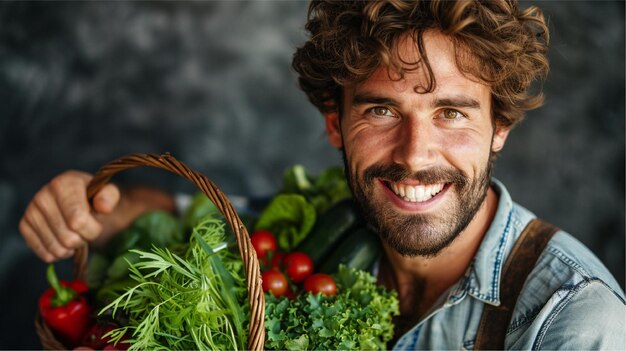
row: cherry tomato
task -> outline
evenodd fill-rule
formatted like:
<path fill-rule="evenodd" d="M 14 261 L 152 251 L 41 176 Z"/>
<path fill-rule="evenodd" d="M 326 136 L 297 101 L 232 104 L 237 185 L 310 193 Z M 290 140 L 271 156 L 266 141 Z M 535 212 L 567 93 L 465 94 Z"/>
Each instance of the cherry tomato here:
<path fill-rule="evenodd" d="M 313 273 L 313 262 L 311 258 L 306 254 L 302 252 L 293 252 L 288 254 L 287 254 L 283 260 L 283 264 L 286 270 L 287 276 L 295 283 L 299 283 L 303 281 L 310 275 Z"/>
<path fill-rule="evenodd" d="M 284 259 L 286 255 L 285 253 L 281 252 L 275 252 L 272 258 L 272 262 L 271 267 L 272 269 L 281 270 L 283 265 Z"/>
<path fill-rule="evenodd" d="M 277 252 L 277 242 L 273 234 L 266 230 L 257 230 L 251 235 L 250 239 L 253 246 L 259 259 L 264 259 L 267 255 L 269 251 L 273 252 Z"/>
<path fill-rule="evenodd" d="M 305 279 L 304 284 L 304 289 L 314 294 L 322 293 L 324 295 L 328 296 L 332 296 L 336 294 L 336 284 L 333 278 L 329 275 L 320 273 L 316 273 L 311 275 Z"/>
<path fill-rule="evenodd" d="M 265 292 L 270 292 L 277 297 L 285 295 L 288 289 L 288 283 L 286 278 L 282 272 L 275 270 L 269 270 L 262 273 L 262 287 Z"/>

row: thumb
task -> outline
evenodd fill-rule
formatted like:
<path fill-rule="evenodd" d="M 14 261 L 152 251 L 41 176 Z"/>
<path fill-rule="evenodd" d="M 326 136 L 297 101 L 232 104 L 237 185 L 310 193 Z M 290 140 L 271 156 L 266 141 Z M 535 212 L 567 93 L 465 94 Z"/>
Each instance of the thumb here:
<path fill-rule="evenodd" d="M 120 193 L 119 189 L 116 185 L 112 184 L 107 184 L 94 196 L 93 201 L 93 206 L 96 212 L 101 213 L 109 213 L 113 211 L 119 202 L 120 198 Z"/>

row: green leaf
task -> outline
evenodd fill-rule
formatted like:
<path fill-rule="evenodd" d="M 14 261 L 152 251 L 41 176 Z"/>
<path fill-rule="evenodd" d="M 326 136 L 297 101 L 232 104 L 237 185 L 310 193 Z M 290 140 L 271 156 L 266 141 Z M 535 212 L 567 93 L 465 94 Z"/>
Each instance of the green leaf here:
<path fill-rule="evenodd" d="M 159 247 L 166 247 L 174 243 L 178 243 L 183 241 L 184 237 L 181 230 L 181 225 L 178 219 L 168 212 L 162 211 L 151 211 L 142 215 L 133 223 L 133 227 L 142 230 L 145 234 L 141 238 L 141 248 L 148 248 L 153 245 Z"/>
<path fill-rule="evenodd" d="M 344 172 L 343 168 L 337 167 L 331 167 L 321 172 L 315 182 L 315 187 L 320 195 L 327 200 L 325 207 L 319 210 L 322 212 L 331 207 L 335 203 L 352 196 Z"/>
<path fill-rule="evenodd" d="M 132 249 L 149 250 L 154 245 L 160 247 L 165 247 L 185 242 L 186 239 L 182 232 L 180 221 L 169 212 L 161 211 L 150 211 L 141 215 L 125 230 L 114 237 L 107 245 L 106 252 L 110 258 L 114 258 Z"/>
<path fill-rule="evenodd" d="M 280 193 L 293 193 L 302 195 L 315 207 L 317 214 L 323 213 L 334 204 L 346 198 L 351 197 L 351 192 L 347 183 L 342 167 L 330 167 L 320 172 L 318 176 L 311 176 L 302 165 L 295 165 L 286 169 L 283 176 L 283 185 Z"/>
<path fill-rule="evenodd" d="M 127 319 L 125 334 L 131 336 L 131 344 L 129 350 L 156 349 L 184 350 L 193 349 L 223 349 L 240 350 L 246 347 L 248 322 L 244 308 L 247 302 L 245 296 L 245 276 L 240 258 L 227 250 L 218 250 L 219 245 L 224 242 L 224 222 L 214 218 L 208 218 L 200 222 L 193 230 L 193 235 L 186 251 L 181 255 L 174 254 L 170 249 L 153 246 L 150 252 L 135 250 L 130 251 L 139 257 L 139 261 L 129 265 L 130 276 L 135 280 L 135 284 L 125 288 L 118 297 L 101 310 L 101 314 L 106 311 L 114 315 L 122 308 Z"/>
<path fill-rule="evenodd" d="M 297 337 L 293 339 L 285 341 L 285 348 L 288 350 L 298 351 L 303 350 L 308 350 L 309 342 L 309 340 L 308 335 L 304 334 Z"/>
<path fill-rule="evenodd" d="M 90 257 L 88 265 L 88 270 L 89 274 L 88 279 L 88 284 L 91 289 L 95 289 L 100 287 L 105 279 L 107 275 L 107 271 L 111 263 L 109 259 L 102 253 L 95 252 L 90 254 Z"/>
<path fill-rule="evenodd" d="M 107 279 L 105 285 L 121 279 L 128 277 L 130 264 L 134 263 L 139 261 L 139 255 L 134 252 L 128 251 L 123 253 L 114 259 L 109 267 L 107 271 Z"/>
<path fill-rule="evenodd" d="M 136 244 L 140 241 L 142 234 L 142 230 L 135 228 L 131 223 L 130 227 L 114 236 L 109 242 L 106 247 L 106 252 L 109 258 L 115 258 L 121 254 L 126 252 L 130 249 L 135 248 L 139 248 Z M 148 249 L 147 247 L 142 249 Z"/>
<path fill-rule="evenodd" d="M 312 188 L 312 184 L 307 173 L 303 165 L 296 164 L 286 169 L 283 175 L 283 192 L 288 193 L 303 193 Z"/>
<path fill-rule="evenodd" d="M 304 196 L 295 194 L 280 194 L 275 197 L 264 210 L 256 224 L 255 229 L 265 229 L 271 231 L 277 238 L 280 249 L 284 251 L 290 251 L 298 245 L 303 240 L 313 227 L 316 219 L 316 212 L 314 207 L 308 203 Z"/>
<path fill-rule="evenodd" d="M 241 307 L 235 299 L 235 285 L 231 275 L 225 268 L 220 259 L 214 255 L 214 251 L 195 230 L 193 234 L 197 241 L 209 256 L 212 265 L 219 275 L 222 282 L 220 285 L 221 296 L 225 302 L 232 316 L 233 322 L 237 335 L 243 335 L 243 331 L 242 329 L 243 323 L 246 319 Z M 243 351 L 244 346 L 240 337 L 238 348 Z"/>
<path fill-rule="evenodd" d="M 342 266 L 335 278 L 338 284 L 338 293 L 330 297 L 305 293 L 298 295 L 295 299 L 277 298 L 270 294 L 266 295 L 266 325 L 268 331 L 265 348 L 286 350 L 293 349 L 364 350 L 380 350 L 386 348 L 386 344 L 393 336 L 393 328 L 392 317 L 398 314 L 398 302 L 395 292 L 386 290 L 376 284 L 376 279 L 368 272 Z M 302 344 L 306 335 L 307 345 Z M 339 281 L 345 286 L 339 287 Z"/>
<path fill-rule="evenodd" d="M 217 214 L 221 214 L 217 208 L 203 192 L 199 192 L 194 195 L 189 206 L 186 210 L 183 216 L 183 225 L 186 230 L 190 230 L 195 227 L 205 218 Z"/>

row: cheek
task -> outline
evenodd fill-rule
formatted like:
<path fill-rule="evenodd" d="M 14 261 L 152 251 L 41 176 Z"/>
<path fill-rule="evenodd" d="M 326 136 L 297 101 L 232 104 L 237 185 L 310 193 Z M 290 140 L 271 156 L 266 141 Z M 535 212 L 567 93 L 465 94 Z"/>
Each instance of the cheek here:
<path fill-rule="evenodd" d="M 373 164 L 388 161 L 392 151 L 395 138 L 392 132 L 388 131 L 383 132 L 374 130 L 370 128 L 363 127 L 354 129 L 345 135 L 344 142 L 344 148 L 347 157 L 352 167 L 357 166 L 360 172 L 365 168 Z"/>
<path fill-rule="evenodd" d="M 478 135 L 474 133 L 458 132 L 452 132 L 445 135 L 441 140 L 442 152 L 451 164 L 452 163 L 455 167 L 466 170 L 471 169 L 482 169 L 484 165 L 489 159 L 491 149 L 490 144 L 491 137 L 486 135 Z"/>

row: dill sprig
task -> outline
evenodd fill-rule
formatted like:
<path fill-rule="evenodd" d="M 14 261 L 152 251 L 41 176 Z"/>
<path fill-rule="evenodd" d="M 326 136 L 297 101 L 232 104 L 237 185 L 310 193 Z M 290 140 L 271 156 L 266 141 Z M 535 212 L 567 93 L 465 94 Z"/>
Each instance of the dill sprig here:
<path fill-rule="evenodd" d="M 129 337 L 129 350 L 161 349 L 178 350 L 197 350 L 214 349 L 245 350 L 247 341 L 248 313 L 245 279 L 243 264 L 237 254 L 226 248 L 224 240 L 225 232 L 224 221 L 210 216 L 194 227 L 188 249 L 182 258 L 165 248 L 153 247 L 151 252 L 132 250 L 141 257 L 137 263 L 129 263 L 130 275 L 137 283 L 104 308 L 100 313 L 112 308 L 113 315 L 121 308 L 129 319 L 128 324 L 111 332 L 110 335 L 114 341 L 120 341 L 124 336 Z"/>

